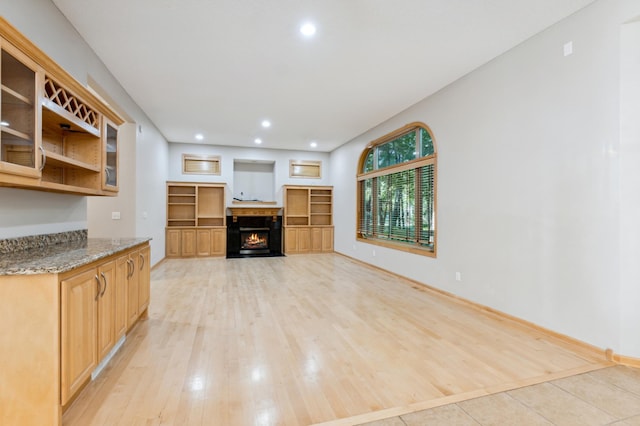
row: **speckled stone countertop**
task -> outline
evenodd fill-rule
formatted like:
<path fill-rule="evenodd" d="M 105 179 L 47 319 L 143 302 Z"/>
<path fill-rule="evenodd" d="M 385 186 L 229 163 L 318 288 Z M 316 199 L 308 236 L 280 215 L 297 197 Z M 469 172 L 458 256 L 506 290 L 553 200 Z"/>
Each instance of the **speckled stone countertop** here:
<path fill-rule="evenodd" d="M 6 252 L 0 252 L 0 275 L 21 275 L 55 273 L 65 272 L 128 249 L 137 245 L 150 241 L 150 238 L 129 238 L 113 239 L 91 238 L 81 238 L 44 245 L 38 245 Z"/>

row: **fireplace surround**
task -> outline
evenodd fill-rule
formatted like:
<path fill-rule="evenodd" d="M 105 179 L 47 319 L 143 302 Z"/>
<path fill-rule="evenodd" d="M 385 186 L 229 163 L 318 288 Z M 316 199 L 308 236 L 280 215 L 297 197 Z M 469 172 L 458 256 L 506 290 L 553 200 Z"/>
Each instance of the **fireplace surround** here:
<path fill-rule="evenodd" d="M 227 258 L 262 257 L 266 257 L 283 256 L 282 249 L 282 216 L 271 216 L 243 215 L 234 211 L 234 216 L 227 216 Z"/>

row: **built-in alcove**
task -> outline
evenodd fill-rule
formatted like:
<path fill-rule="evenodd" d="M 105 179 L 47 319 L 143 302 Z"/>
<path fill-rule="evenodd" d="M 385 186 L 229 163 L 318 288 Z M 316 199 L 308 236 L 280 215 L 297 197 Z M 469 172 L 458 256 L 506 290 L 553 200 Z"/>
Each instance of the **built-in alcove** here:
<path fill-rule="evenodd" d="M 275 200 L 275 161 L 257 160 L 234 159 L 233 182 L 232 188 L 233 192 L 233 201 L 243 201 L 248 202 L 252 201 L 259 202 L 271 202 Z"/>

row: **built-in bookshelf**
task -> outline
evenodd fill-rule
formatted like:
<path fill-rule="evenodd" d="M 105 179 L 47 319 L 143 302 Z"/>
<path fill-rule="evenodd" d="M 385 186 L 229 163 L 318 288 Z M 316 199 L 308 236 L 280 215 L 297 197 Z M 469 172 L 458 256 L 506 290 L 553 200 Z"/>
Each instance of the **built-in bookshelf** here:
<path fill-rule="evenodd" d="M 285 241 L 284 253 L 333 252 L 333 187 L 327 186 L 299 186 L 289 185 L 284 187 L 284 225 Z"/>
<path fill-rule="evenodd" d="M 167 257 L 216 256 L 224 256 L 226 251 L 226 211 L 225 198 L 226 184 L 197 183 L 189 182 L 167 182 L 167 207 L 166 252 Z"/>

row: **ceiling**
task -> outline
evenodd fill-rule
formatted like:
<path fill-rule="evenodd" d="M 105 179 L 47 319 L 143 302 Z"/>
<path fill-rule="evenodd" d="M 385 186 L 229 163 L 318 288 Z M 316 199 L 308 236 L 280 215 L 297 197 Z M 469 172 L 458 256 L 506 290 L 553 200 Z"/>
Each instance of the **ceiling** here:
<path fill-rule="evenodd" d="M 235 146 L 255 147 L 254 139 L 261 138 L 263 148 L 330 151 L 387 119 L 588 4 L 594 0 L 203 0 L 53 0 L 135 101 L 140 106 L 169 141 Z M 314 37 L 306 38 L 298 30 L 303 21 L 313 21 L 318 29 Z M 260 123 L 265 119 L 271 120 L 272 126 L 264 129 Z M 197 132 L 205 137 L 200 143 L 194 139 Z"/>

